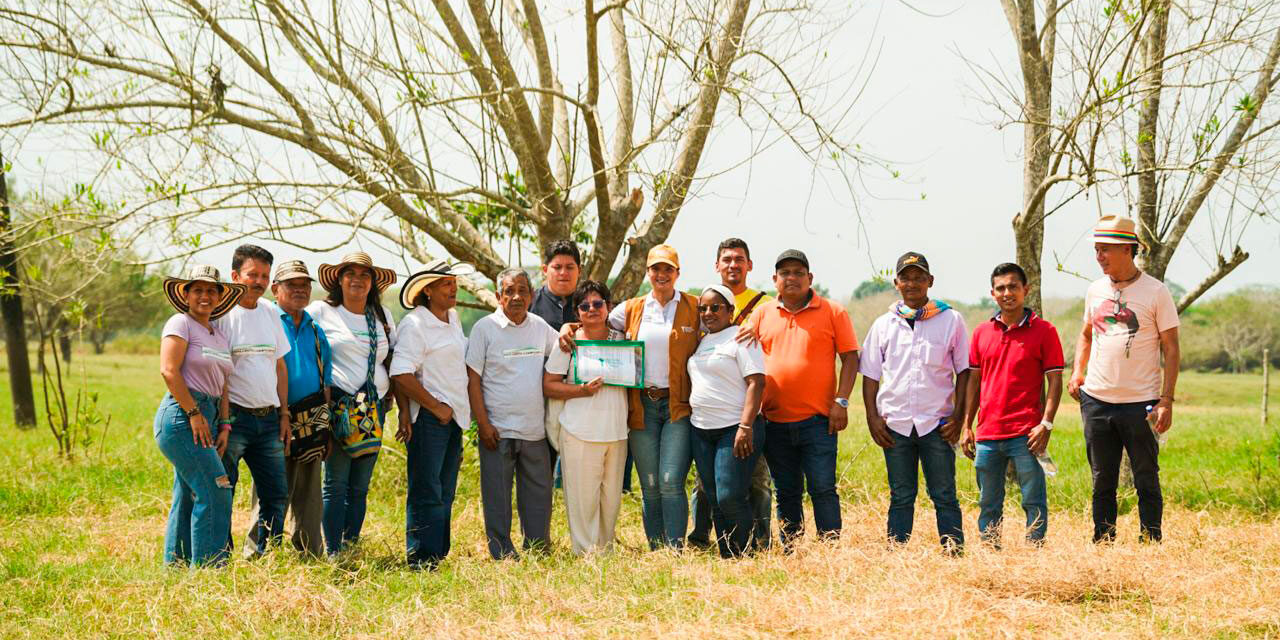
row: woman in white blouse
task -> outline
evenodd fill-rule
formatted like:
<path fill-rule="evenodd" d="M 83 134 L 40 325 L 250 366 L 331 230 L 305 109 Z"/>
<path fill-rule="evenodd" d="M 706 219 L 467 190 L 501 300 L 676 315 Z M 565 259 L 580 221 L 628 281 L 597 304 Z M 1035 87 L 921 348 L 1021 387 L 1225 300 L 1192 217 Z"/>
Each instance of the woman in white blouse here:
<path fill-rule="evenodd" d="M 571 354 L 554 348 L 545 366 L 543 389 L 545 397 L 567 400 L 559 417 L 561 428 L 560 452 L 566 508 L 573 552 L 580 555 L 607 549 L 612 543 L 621 500 L 623 469 L 627 454 L 628 419 L 628 398 L 625 388 L 604 386 L 600 378 L 579 384 L 572 384 L 565 378 L 571 367 Z M 571 297 L 582 325 L 573 336 L 579 340 L 623 340 L 623 334 L 608 327 L 606 323 L 610 293 L 606 285 L 593 281 L 583 281 Z"/>
<path fill-rule="evenodd" d="M 743 343 L 736 340 L 737 330 L 731 323 L 735 310 L 733 293 L 726 286 L 717 284 L 706 288 L 699 299 L 698 310 L 702 324 L 707 332 L 688 361 L 691 391 L 692 426 L 691 443 L 693 458 L 710 503 L 721 557 L 741 556 L 749 547 L 754 521 L 749 496 L 753 471 L 764 442 L 764 428 L 755 428 L 762 400 L 765 373 L 763 352 L 758 342 Z"/>
<path fill-rule="evenodd" d="M 366 252 L 346 254 L 338 264 L 321 264 L 318 270 L 318 280 L 329 295 L 306 306 L 306 311 L 324 332 L 332 351 L 334 446 L 324 465 L 322 526 L 327 554 L 334 555 L 358 540 L 365 515 L 368 489 L 381 445 L 382 425 L 391 403 L 391 387 L 387 368 L 390 355 L 396 343 L 396 327 L 389 311 L 380 301 L 381 292 L 396 281 L 394 270 L 374 266 Z"/>
<path fill-rule="evenodd" d="M 451 512 L 461 463 L 463 430 L 471 424 L 465 360 L 466 341 L 457 312 L 457 276 L 473 272 L 471 266 L 439 260 L 409 278 L 401 291 L 400 302 L 410 313 L 402 319 L 397 347 L 391 366 L 391 374 L 397 388 L 407 400 L 409 422 L 402 422 L 403 437 L 397 436 L 406 442 L 408 485 L 406 504 L 406 543 L 408 562 L 412 568 L 435 569 L 450 551 Z"/>

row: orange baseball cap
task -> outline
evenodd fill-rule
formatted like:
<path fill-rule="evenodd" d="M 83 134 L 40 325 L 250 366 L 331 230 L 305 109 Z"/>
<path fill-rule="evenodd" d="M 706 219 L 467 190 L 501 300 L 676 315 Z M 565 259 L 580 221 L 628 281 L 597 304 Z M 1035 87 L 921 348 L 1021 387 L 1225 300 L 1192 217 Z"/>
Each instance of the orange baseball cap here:
<path fill-rule="evenodd" d="M 647 255 L 646 269 L 656 264 L 663 263 L 668 264 L 677 269 L 680 268 L 678 255 L 675 249 L 669 245 L 665 244 L 660 244 L 650 249 Z"/>

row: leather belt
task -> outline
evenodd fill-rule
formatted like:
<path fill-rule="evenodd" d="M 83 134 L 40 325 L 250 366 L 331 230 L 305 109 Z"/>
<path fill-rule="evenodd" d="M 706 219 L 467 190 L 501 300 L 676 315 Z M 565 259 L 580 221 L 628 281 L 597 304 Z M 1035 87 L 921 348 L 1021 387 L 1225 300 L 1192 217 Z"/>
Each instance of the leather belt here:
<path fill-rule="evenodd" d="M 670 397 L 670 392 L 669 388 L 647 387 L 644 390 L 645 395 L 651 400 L 657 400 Z"/>
<path fill-rule="evenodd" d="M 231 409 L 250 414 L 256 417 L 265 417 L 278 410 L 278 408 L 274 406 L 255 408 L 244 407 L 235 403 L 231 403 Z"/>

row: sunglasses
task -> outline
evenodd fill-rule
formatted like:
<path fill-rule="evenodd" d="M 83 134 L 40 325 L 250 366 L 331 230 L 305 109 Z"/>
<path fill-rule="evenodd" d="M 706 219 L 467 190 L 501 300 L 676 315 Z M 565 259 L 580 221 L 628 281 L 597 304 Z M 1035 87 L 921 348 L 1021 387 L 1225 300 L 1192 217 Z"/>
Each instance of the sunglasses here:
<path fill-rule="evenodd" d="M 709 311 L 712 313 L 718 313 L 722 310 L 726 310 L 730 308 L 728 304 L 722 303 L 713 303 L 708 305 L 698 305 L 697 308 L 698 313 L 705 313 Z"/>
<path fill-rule="evenodd" d="M 589 302 L 585 301 L 578 304 L 577 307 L 579 311 L 584 312 L 591 310 L 599 310 L 605 306 L 605 301 L 597 299 Z"/>

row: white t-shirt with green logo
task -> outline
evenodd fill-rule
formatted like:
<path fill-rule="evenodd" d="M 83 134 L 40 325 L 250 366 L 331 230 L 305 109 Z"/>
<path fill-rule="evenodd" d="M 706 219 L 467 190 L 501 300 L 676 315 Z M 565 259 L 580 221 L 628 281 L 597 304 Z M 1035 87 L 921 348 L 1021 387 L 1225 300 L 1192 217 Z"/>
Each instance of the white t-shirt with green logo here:
<path fill-rule="evenodd" d="M 544 359 L 556 345 L 558 334 L 541 318 L 529 312 L 521 325 L 513 324 L 500 309 L 481 319 L 473 327 L 467 346 L 465 362 L 469 368 L 481 376 L 485 407 L 490 421 L 501 438 L 536 441 L 546 437 L 542 388 Z"/>
<path fill-rule="evenodd" d="M 314 322 L 324 331 L 332 352 L 332 377 L 334 385 L 349 394 L 355 394 L 365 387 L 368 371 L 368 358 L 371 341 L 368 329 L 368 322 L 364 315 L 351 313 L 341 306 L 334 307 L 321 299 L 309 304 L 306 310 L 312 317 Z M 387 369 L 383 364 L 389 351 L 396 343 L 397 329 L 389 309 L 382 307 L 388 324 L 385 329 L 376 315 L 374 320 L 377 337 L 377 349 L 374 371 L 374 381 L 379 398 L 385 397 L 390 390 L 390 381 Z"/>
<path fill-rule="evenodd" d="M 238 305 L 221 318 L 215 321 L 219 329 L 226 334 L 230 345 L 233 368 L 229 380 L 229 396 L 232 403 L 249 408 L 278 407 L 280 403 L 277 391 L 276 362 L 292 349 L 283 329 L 279 309 L 268 300 L 259 300 L 255 308 L 251 309 Z"/>

